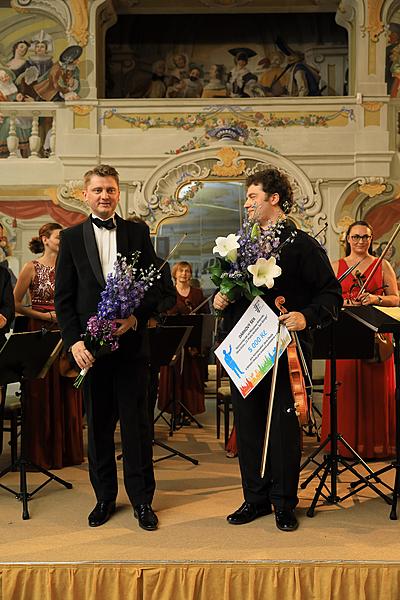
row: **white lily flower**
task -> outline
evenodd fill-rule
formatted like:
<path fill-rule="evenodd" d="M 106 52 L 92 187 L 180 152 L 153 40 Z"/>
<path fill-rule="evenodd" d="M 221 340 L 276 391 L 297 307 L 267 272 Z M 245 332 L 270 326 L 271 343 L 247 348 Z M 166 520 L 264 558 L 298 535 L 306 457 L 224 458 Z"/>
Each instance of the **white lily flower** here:
<path fill-rule="evenodd" d="M 226 237 L 218 237 L 215 241 L 216 245 L 213 249 L 213 253 L 217 253 L 231 262 L 235 261 L 237 257 L 237 248 L 239 248 L 239 235 L 231 233 Z"/>
<path fill-rule="evenodd" d="M 263 258 L 259 258 L 255 264 L 248 266 L 248 270 L 253 276 L 253 283 L 257 288 L 264 285 L 269 289 L 273 288 L 274 282 L 274 278 L 280 276 L 282 272 L 281 268 L 277 265 L 275 257 L 271 257 L 267 259 Z"/>

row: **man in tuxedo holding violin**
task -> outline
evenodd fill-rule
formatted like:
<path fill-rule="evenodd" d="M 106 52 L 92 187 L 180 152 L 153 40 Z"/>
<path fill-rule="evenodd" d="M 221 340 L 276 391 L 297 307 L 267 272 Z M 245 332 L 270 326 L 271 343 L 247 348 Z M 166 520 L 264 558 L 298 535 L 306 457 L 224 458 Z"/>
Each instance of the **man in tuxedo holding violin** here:
<path fill-rule="evenodd" d="M 140 251 L 138 268 L 146 269 L 151 265 L 156 265 L 157 259 L 146 224 L 126 221 L 115 213 L 120 198 L 119 173 L 110 165 L 98 165 L 84 175 L 84 197 L 92 212 L 91 216 L 81 224 L 62 231 L 56 271 L 55 302 L 57 317 L 65 347 L 72 352 L 73 358 L 80 369 L 89 369 L 84 381 L 84 395 L 88 426 L 88 454 L 90 479 L 97 499 L 96 506 L 88 516 L 89 526 L 96 527 L 104 524 L 114 512 L 118 488 L 114 436 L 117 420 L 120 421 L 125 489 L 131 502 L 140 527 L 146 530 L 156 530 L 159 521 L 151 506 L 155 487 L 152 459 L 152 435 L 148 416 L 147 395 L 149 371 L 149 347 L 147 333 L 147 322 L 150 315 L 155 311 L 160 300 L 160 291 L 157 283 L 147 292 L 140 306 L 127 319 L 117 319 L 118 327 L 115 335 L 119 336 L 119 348 L 108 355 L 94 359 L 81 338 L 86 329 L 88 318 L 97 313 L 97 307 L 107 276 L 111 272 L 118 253 L 129 259 L 134 251 Z"/>
<path fill-rule="evenodd" d="M 265 476 L 261 477 L 262 452 L 264 441 L 272 374 L 272 369 L 244 400 L 236 386 L 232 385 L 232 401 L 237 432 L 239 461 L 241 473 L 244 502 L 238 509 L 227 517 L 229 523 L 235 525 L 245 524 L 265 515 L 272 514 L 274 506 L 276 527 L 283 531 L 293 531 L 299 526 L 294 510 L 298 502 L 297 494 L 301 457 L 300 430 L 292 393 L 288 361 L 284 352 L 279 362 L 271 424 Z M 273 288 L 264 290 L 263 299 L 276 313 L 275 299 L 284 295 L 287 312 L 278 318 L 291 332 L 299 331 L 302 345 L 310 357 L 312 329 L 324 327 L 336 318 L 342 305 L 341 289 L 324 250 L 317 241 L 301 230 L 297 230 L 287 218 L 293 204 L 293 193 L 287 177 L 276 169 L 268 169 L 249 176 L 246 183 L 247 193 L 245 205 L 250 220 L 256 220 L 262 229 L 270 228 L 273 224 L 284 224 L 278 239 L 281 244 L 292 235 L 292 241 L 283 245 L 277 261 L 283 273 L 275 278 Z M 235 326 L 251 303 L 243 297 L 232 303 L 219 291 L 214 298 L 214 308 L 223 311 L 224 330 L 228 332 Z"/>

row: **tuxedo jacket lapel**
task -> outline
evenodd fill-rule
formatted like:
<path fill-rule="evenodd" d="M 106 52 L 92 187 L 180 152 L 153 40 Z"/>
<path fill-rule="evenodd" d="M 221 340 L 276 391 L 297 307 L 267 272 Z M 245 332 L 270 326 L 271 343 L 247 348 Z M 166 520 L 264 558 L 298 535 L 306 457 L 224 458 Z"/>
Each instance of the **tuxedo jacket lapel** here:
<path fill-rule="evenodd" d="M 83 235 L 86 253 L 91 266 L 96 278 L 100 285 L 104 288 L 106 284 L 102 270 L 99 254 L 91 220 L 89 217 L 83 224 Z"/>
<path fill-rule="evenodd" d="M 129 240 L 127 223 L 115 213 L 115 220 L 117 228 L 116 230 L 117 242 L 117 252 L 122 256 L 128 257 L 131 253 L 129 250 Z"/>

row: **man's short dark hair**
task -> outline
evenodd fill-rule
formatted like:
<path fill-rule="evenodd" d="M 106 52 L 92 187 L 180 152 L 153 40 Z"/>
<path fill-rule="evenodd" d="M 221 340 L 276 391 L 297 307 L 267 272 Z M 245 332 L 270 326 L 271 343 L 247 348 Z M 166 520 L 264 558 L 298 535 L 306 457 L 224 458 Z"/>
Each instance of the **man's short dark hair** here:
<path fill-rule="evenodd" d="M 93 176 L 106 177 L 113 177 L 118 185 L 119 188 L 119 174 L 117 170 L 113 167 L 109 165 L 103 164 L 99 164 L 92 169 L 88 171 L 84 174 L 84 187 L 86 188 L 90 182 Z"/>
<path fill-rule="evenodd" d="M 279 205 L 285 214 L 289 213 L 294 203 L 292 187 L 286 175 L 282 173 L 277 169 L 267 169 L 262 171 L 259 171 L 247 177 L 246 182 L 247 188 L 252 185 L 260 185 L 265 193 L 269 195 L 276 193 L 279 195 Z"/>

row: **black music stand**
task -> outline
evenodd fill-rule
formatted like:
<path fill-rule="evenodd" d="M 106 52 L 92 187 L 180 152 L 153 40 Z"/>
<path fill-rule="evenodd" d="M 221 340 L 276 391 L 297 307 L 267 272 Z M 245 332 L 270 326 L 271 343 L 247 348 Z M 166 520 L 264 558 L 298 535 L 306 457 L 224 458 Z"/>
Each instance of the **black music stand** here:
<path fill-rule="evenodd" d="M 389 503 L 389 497 L 378 489 L 371 479 L 375 479 L 376 483 L 383 483 L 378 476 L 373 476 L 373 471 L 356 451 L 349 444 L 337 430 L 337 398 L 336 359 L 372 358 L 374 354 L 374 333 L 359 322 L 354 320 L 347 310 L 340 311 L 338 320 L 326 328 L 315 332 L 314 341 L 313 358 L 330 359 L 330 370 L 331 386 L 329 394 L 330 400 L 330 432 L 327 437 L 300 467 L 300 472 L 311 462 L 317 465 L 315 469 L 307 479 L 299 485 L 303 490 L 316 476 L 320 481 L 311 504 L 307 512 L 307 517 L 313 517 L 316 505 L 321 495 L 329 504 L 335 504 L 346 499 L 358 491 L 354 489 L 341 498 L 337 494 L 337 475 L 349 469 L 358 480 L 355 484 L 370 488 Z M 356 462 L 353 464 L 338 453 L 338 444 L 339 440 L 352 455 Z M 330 450 L 320 464 L 315 458 L 330 442 Z M 360 463 L 370 475 L 364 477 L 355 467 Z M 331 476 L 330 491 L 327 487 L 326 481 L 329 475 Z M 351 343 L 352 340 L 356 340 L 357 344 L 354 348 Z M 323 491 L 324 487 L 328 491 L 327 495 Z M 343 468 L 339 469 L 340 464 Z"/>
<path fill-rule="evenodd" d="M 72 484 L 62 479 L 43 468 L 30 461 L 26 454 L 24 433 L 26 425 L 25 421 L 24 408 L 27 395 L 26 383 L 30 380 L 44 378 L 61 349 L 62 343 L 59 331 L 36 331 L 32 332 L 13 333 L 0 351 L 0 385 L 11 383 L 20 382 L 21 392 L 20 400 L 21 404 L 21 432 L 20 455 L 18 459 L 0 473 L 0 478 L 12 471 L 18 470 L 20 474 L 20 488 L 18 492 L 0 483 L 0 487 L 13 494 L 17 499 L 22 501 L 23 507 L 22 518 L 25 520 L 29 519 L 28 500 L 37 492 L 53 480 L 63 485 L 68 489 L 72 489 Z M 48 479 L 33 491 L 28 493 L 26 472 L 28 467 L 32 467 L 37 471 L 46 475 Z"/>
<path fill-rule="evenodd" d="M 395 383 L 395 410 L 396 432 L 396 456 L 394 461 L 390 464 L 367 476 L 367 483 L 354 482 L 350 485 L 357 492 L 369 485 L 369 480 L 379 478 L 379 476 L 395 468 L 395 479 L 392 496 L 390 518 L 392 520 L 397 520 L 397 503 L 400 492 L 400 321 L 386 313 L 372 306 L 349 307 L 348 313 L 356 320 L 368 328 L 374 333 L 393 333 L 394 349 Z M 387 487 L 383 482 L 379 482 Z"/>
<path fill-rule="evenodd" d="M 209 314 L 190 314 L 186 315 L 171 315 L 164 318 L 163 325 L 167 327 L 169 326 L 176 327 L 178 326 L 191 327 L 190 334 L 184 345 L 185 348 L 192 347 L 199 348 L 201 356 L 205 356 L 212 346 L 215 322 L 216 316 Z M 157 417 L 155 423 L 160 417 L 167 421 L 163 413 L 171 406 L 170 435 L 173 435 L 173 431 L 176 430 L 176 411 L 177 403 L 183 413 L 201 429 L 203 426 L 188 409 L 182 401 L 172 398 L 168 404 Z M 171 374 L 173 376 L 173 368 L 170 368 Z"/>
<path fill-rule="evenodd" d="M 184 326 L 161 326 L 148 329 L 150 338 L 151 368 L 159 368 L 163 366 L 173 367 L 178 359 L 185 344 L 190 336 L 192 330 L 192 326 L 188 327 Z M 153 460 L 154 463 L 176 456 L 178 456 L 196 465 L 199 464 L 197 460 L 171 447 L 160 441 L 153 436 L 153 444 L 158 446 L 169 452 L 169 454 Z M 155 424 L 162 413 L 154 420 Z M 175 410 L 173 405 L 172 410 Z"/>

